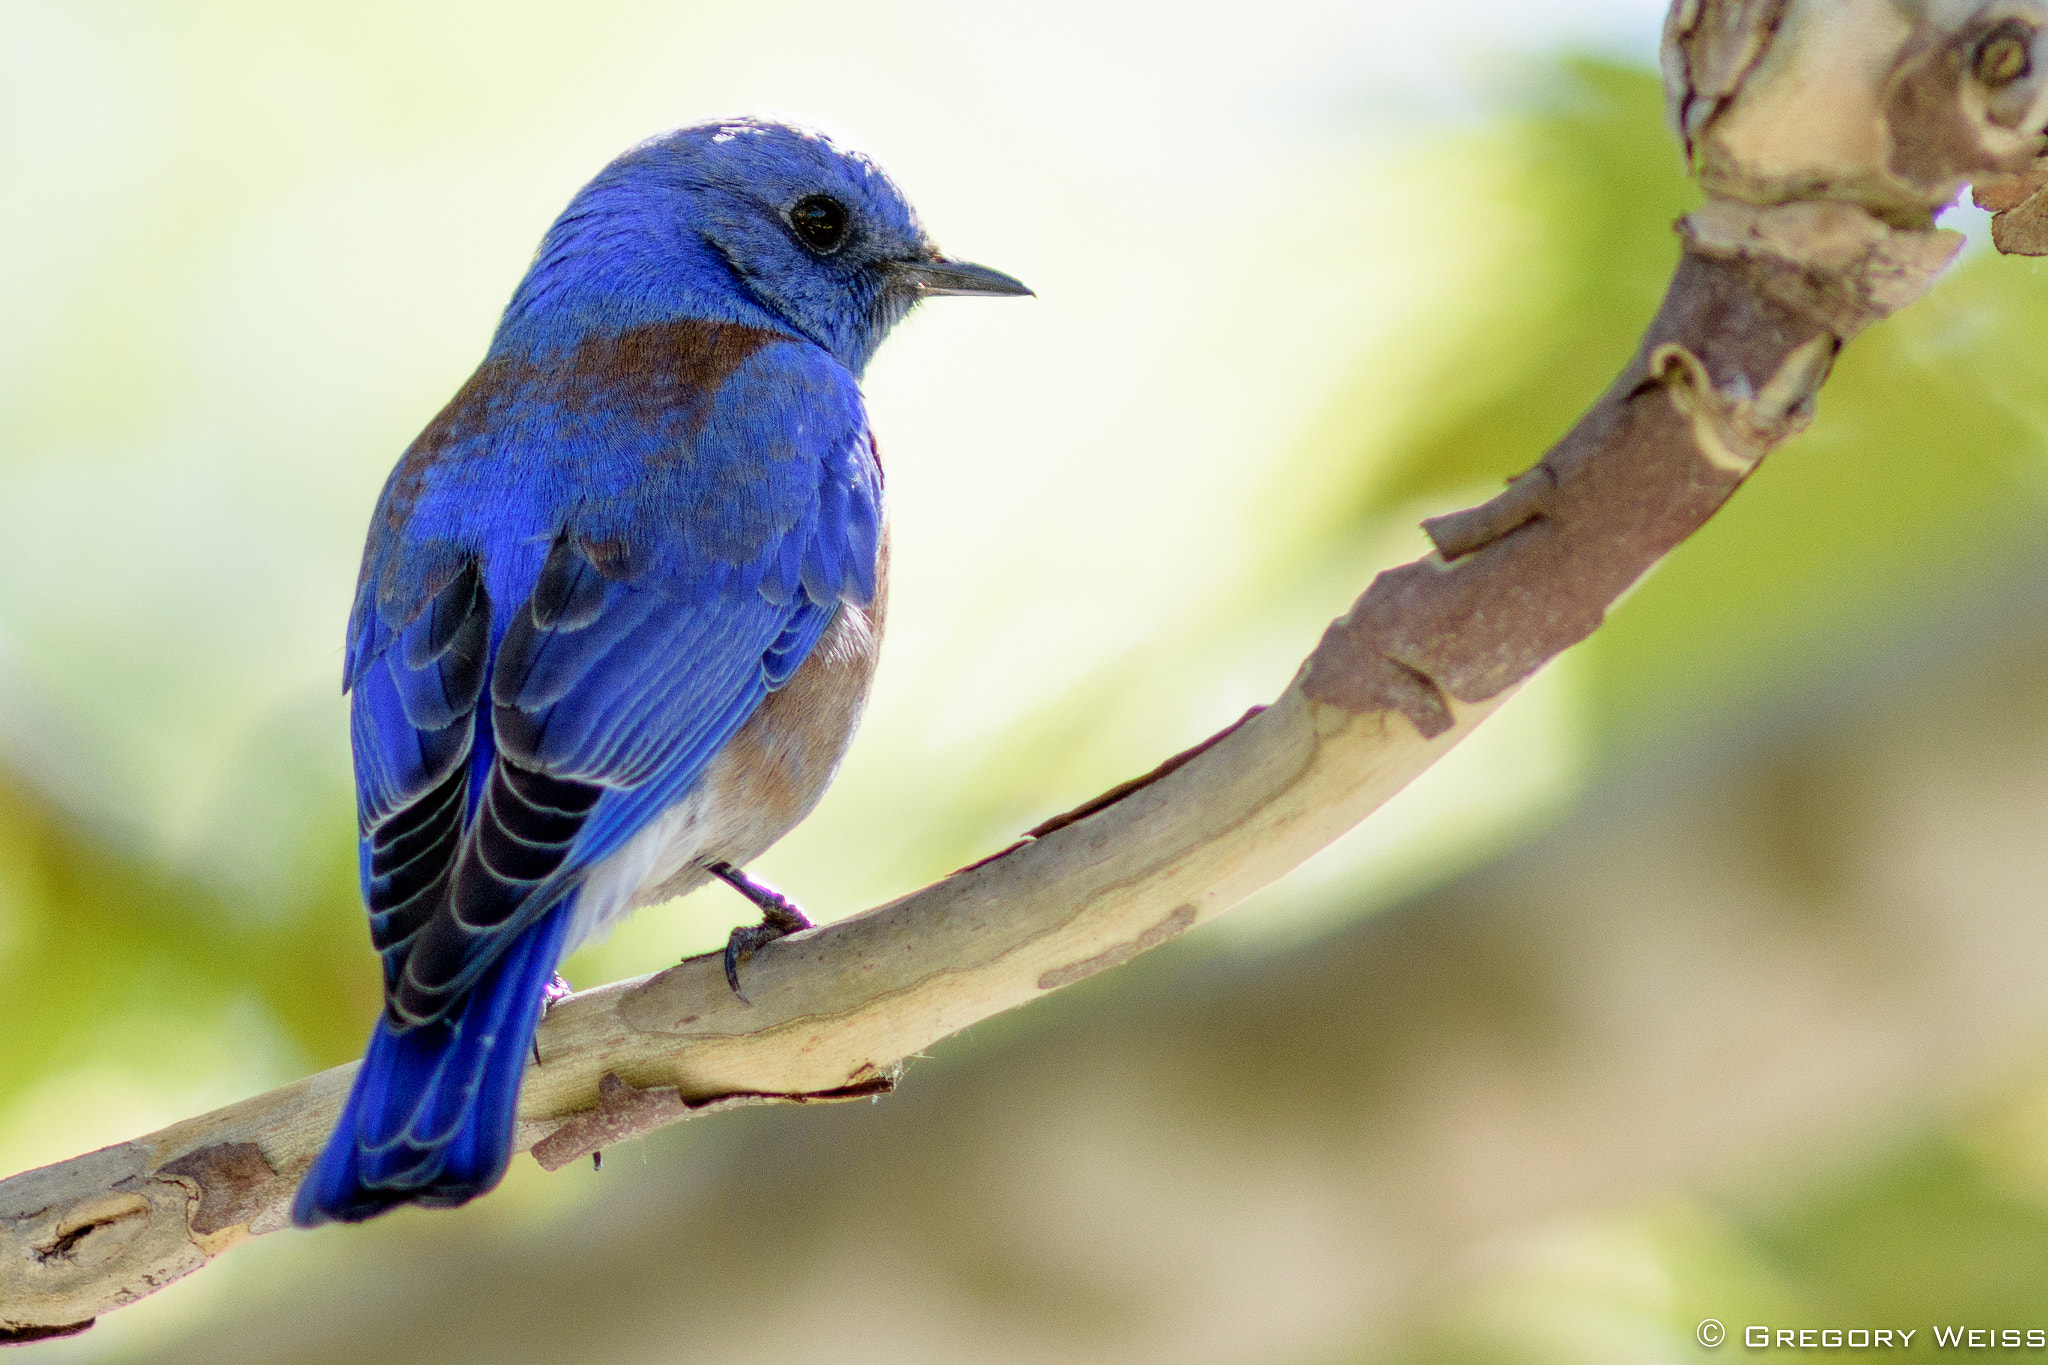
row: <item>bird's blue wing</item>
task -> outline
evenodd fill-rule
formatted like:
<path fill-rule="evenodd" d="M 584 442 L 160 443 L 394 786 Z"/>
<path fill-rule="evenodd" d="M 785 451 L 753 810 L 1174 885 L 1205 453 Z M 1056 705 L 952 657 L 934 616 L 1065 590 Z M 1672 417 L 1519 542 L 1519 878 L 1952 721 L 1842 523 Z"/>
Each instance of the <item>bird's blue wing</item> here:
<path fill-rule="evenodd" d="M 881 518 L 881 477 L 851 377 L 807 346 L 772 345 L 730 378 L 682 433 L 630 412 L 563 413 L 529 397 L 498 407 L 528 416 L 513 426 L 521 440 L 551 439 L 550 457 L 498 493 L 508 504 L 464 517 L 442 509 L 436 491 L 478 492 L 459 466 L 428 486 L 403 521 L 371 542 L 348 651 L 364 889 L 385 971 L 388 1017 L 400 1029 L 440 1020 L 524 930 L 573 893 L 586 873 L 684 794 L 768 693 L 795 673 L 841 605 L 872 596 Z M 579 457 L 595 434 L 604 441 L 603 459 Z"/>

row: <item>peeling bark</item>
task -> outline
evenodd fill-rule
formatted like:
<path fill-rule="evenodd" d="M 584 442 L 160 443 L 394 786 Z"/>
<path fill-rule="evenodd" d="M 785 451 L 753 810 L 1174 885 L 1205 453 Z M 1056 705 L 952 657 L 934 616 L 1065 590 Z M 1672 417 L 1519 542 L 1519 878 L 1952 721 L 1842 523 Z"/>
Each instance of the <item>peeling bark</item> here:
<path fill-rule="evenodd" d="M 1993 233 L 2006 250 L 2048 248 L 2040 129 L 2048 114 L 2048 0 L 1676 0 L 1666 24 L 1664 66 L 1670 115 L 1709 199 L 1679 224 L 1685 251 L 1659 312 L 1613 386 L 1553 449 L 1489 503 L 1425 523 L 1436 552 L 1379 576 L 1324 636 L 1282 697 L 1215 737 L 932 886 L 852 918 L 767 945 L 749 967 L 750 1004 L 731 995 L 715 955 L 565 999 L 547 1014 L 522 1098 L 519 1142 L 549 1169 L 677 1120 L 749 1103 L 843 1101 L 887 1092 L 904 1058 L 976 1021 L 1117 965 L 1208 920 L 1324 847 L 1433 763 L 1546 661 L 1596 629 L 1619 596 L 1726 502 L 1772 447 L 1804 427 L 1841 344 L 1922 294 L 1961 244 L 1931 221 L 1968 181 L 2000 216 Z M 240 1239 L 286 1226 L 290 1196 L 332 1126 L 355 1068 L 350 1064 L 135 1140 L 0 1182 L 0 1343 L 62 1335 L 191 1271 Z"/>

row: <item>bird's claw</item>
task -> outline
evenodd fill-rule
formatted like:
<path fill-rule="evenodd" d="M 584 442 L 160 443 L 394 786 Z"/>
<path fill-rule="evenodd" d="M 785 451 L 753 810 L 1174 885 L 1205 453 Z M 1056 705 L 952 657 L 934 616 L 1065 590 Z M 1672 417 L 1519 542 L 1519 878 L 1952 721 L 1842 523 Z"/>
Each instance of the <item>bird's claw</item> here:
<path fill-rule="evenodd" d="M 573 988 L 558 971 L 550 976 L 550 980 L 543 986 L 541 994 L 541 1019 L 545 1019 L 555 1004 L 573 993 Z M 535 1065 L 539 1065 L 541 1061 L 538 1045 L 538 1035 L 537 1031 L 531 1043 L 532 1058 Z"/>
<path fill-rule="evenodd" d="M 760 909 L 763 919 L 757 924 L 735 928 L 729 937 L 723 957 L 725 975 L 732 993 L 744 1003 L 752 1003 L 740 988 L 739 970 L 761 947 L 782 937 L 815 927 L 805 914 L 789 899 L 774 889 L 747 877 L 729 864 L 717 863 L 706 868 L 711 874 L 734 888 Z"/>

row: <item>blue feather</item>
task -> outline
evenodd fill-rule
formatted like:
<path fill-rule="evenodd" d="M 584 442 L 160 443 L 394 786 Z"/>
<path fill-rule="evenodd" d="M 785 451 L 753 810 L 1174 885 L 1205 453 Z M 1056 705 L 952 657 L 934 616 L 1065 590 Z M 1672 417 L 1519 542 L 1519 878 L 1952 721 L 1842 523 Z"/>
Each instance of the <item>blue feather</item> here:
<path fill-rule="evenodd" d="M 883 518 L 882 477 L 856 379 L 877 345 L 918 296 L 917 271 L 944 265 L 900 193 L 871 162 L 819 136 L 772 124 L 734 122 L 681 130 L 629 151 L 584 189 L 548 232 L 480 367 L 393 469 L 373 517 L 346 639 L 362 888 L 384 974 L 385 1006 L 337 1130 L 298 1194 L 295 1221 L 361 1220 L 397 1203 L 459 1204 L 494 1185 L 509 1161 L 519 1085 L 544 986 L 565 951 L 592 873 L 685 796 L 768 695 L 796 675 L 842 607 L 875 597 Z M 788 207 L 817 194 L 842 204 L 852 235 L 827 249 L 800 239 Z"/>
<path fill-rule="evenodd" d="M 571 908 L 566 905 L 525 931 L 492 966 L 456 1012 L 425 1027 L 402 1031 L 379 1019 L 334 1136 L 301 1185 L 293 1205 L 293 1222 L 307 1228 L 329 1221 L 358 1222 L 408 1201 L 435 1208 L 458 1205 L 497 1185 L 510 1161 L 520 1085 L 543 996 L 566 937 Z"/>

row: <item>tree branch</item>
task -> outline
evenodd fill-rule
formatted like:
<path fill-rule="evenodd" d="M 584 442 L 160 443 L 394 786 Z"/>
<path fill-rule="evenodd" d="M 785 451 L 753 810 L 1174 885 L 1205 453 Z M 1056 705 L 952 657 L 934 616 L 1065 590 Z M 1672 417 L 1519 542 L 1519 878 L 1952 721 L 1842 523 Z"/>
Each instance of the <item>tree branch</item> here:
<path fill-rule="evenodd" d="M 2044 0 L 1925 5 L 1909 0 L 1677 0 L 1667 22 L 1663 57 L 1672 118 L 1709 198 L 1680 224 L 1684 253 L 1663 304 L 1619 379 L 1554 449 L 1487 504 L 1425 523 L 1437 551 L 1377 577 L 1346 615 L 1332 624 L 1283 695 L 1210 741 L 1033 832 L 1004 852 L 897 901 L 763 948 L 748 970 L 749 1005 L 728 991 L 715 956 L 570 997 L 545 1018 L 521 1103 L 520 1145 L 549 1168 L 680 1119 L 744 1103 L 834 1101 L 887 1091 L 902 1059 L 972 1023 L 1124 962 L 1209 920 L 1327 846 L 1453 747 L 1544 662 L 1594 630 L 1617 598 L 1725 502 L 1770 448 L 1807 425 L 1816 393 L 1846 339 L 1922 294 L 1962 243 L 1931 220 L 1969 179 L 2027 202 L 2048 87 Z M 138 1139 L 0 1182 L 0 1337 L 21 1340 L 71 1331 L 190 1272 L 243 1238 L 285 1227 L 291 1193 L 330 1131 L 354 1066 L 340 1067 Z"/>

